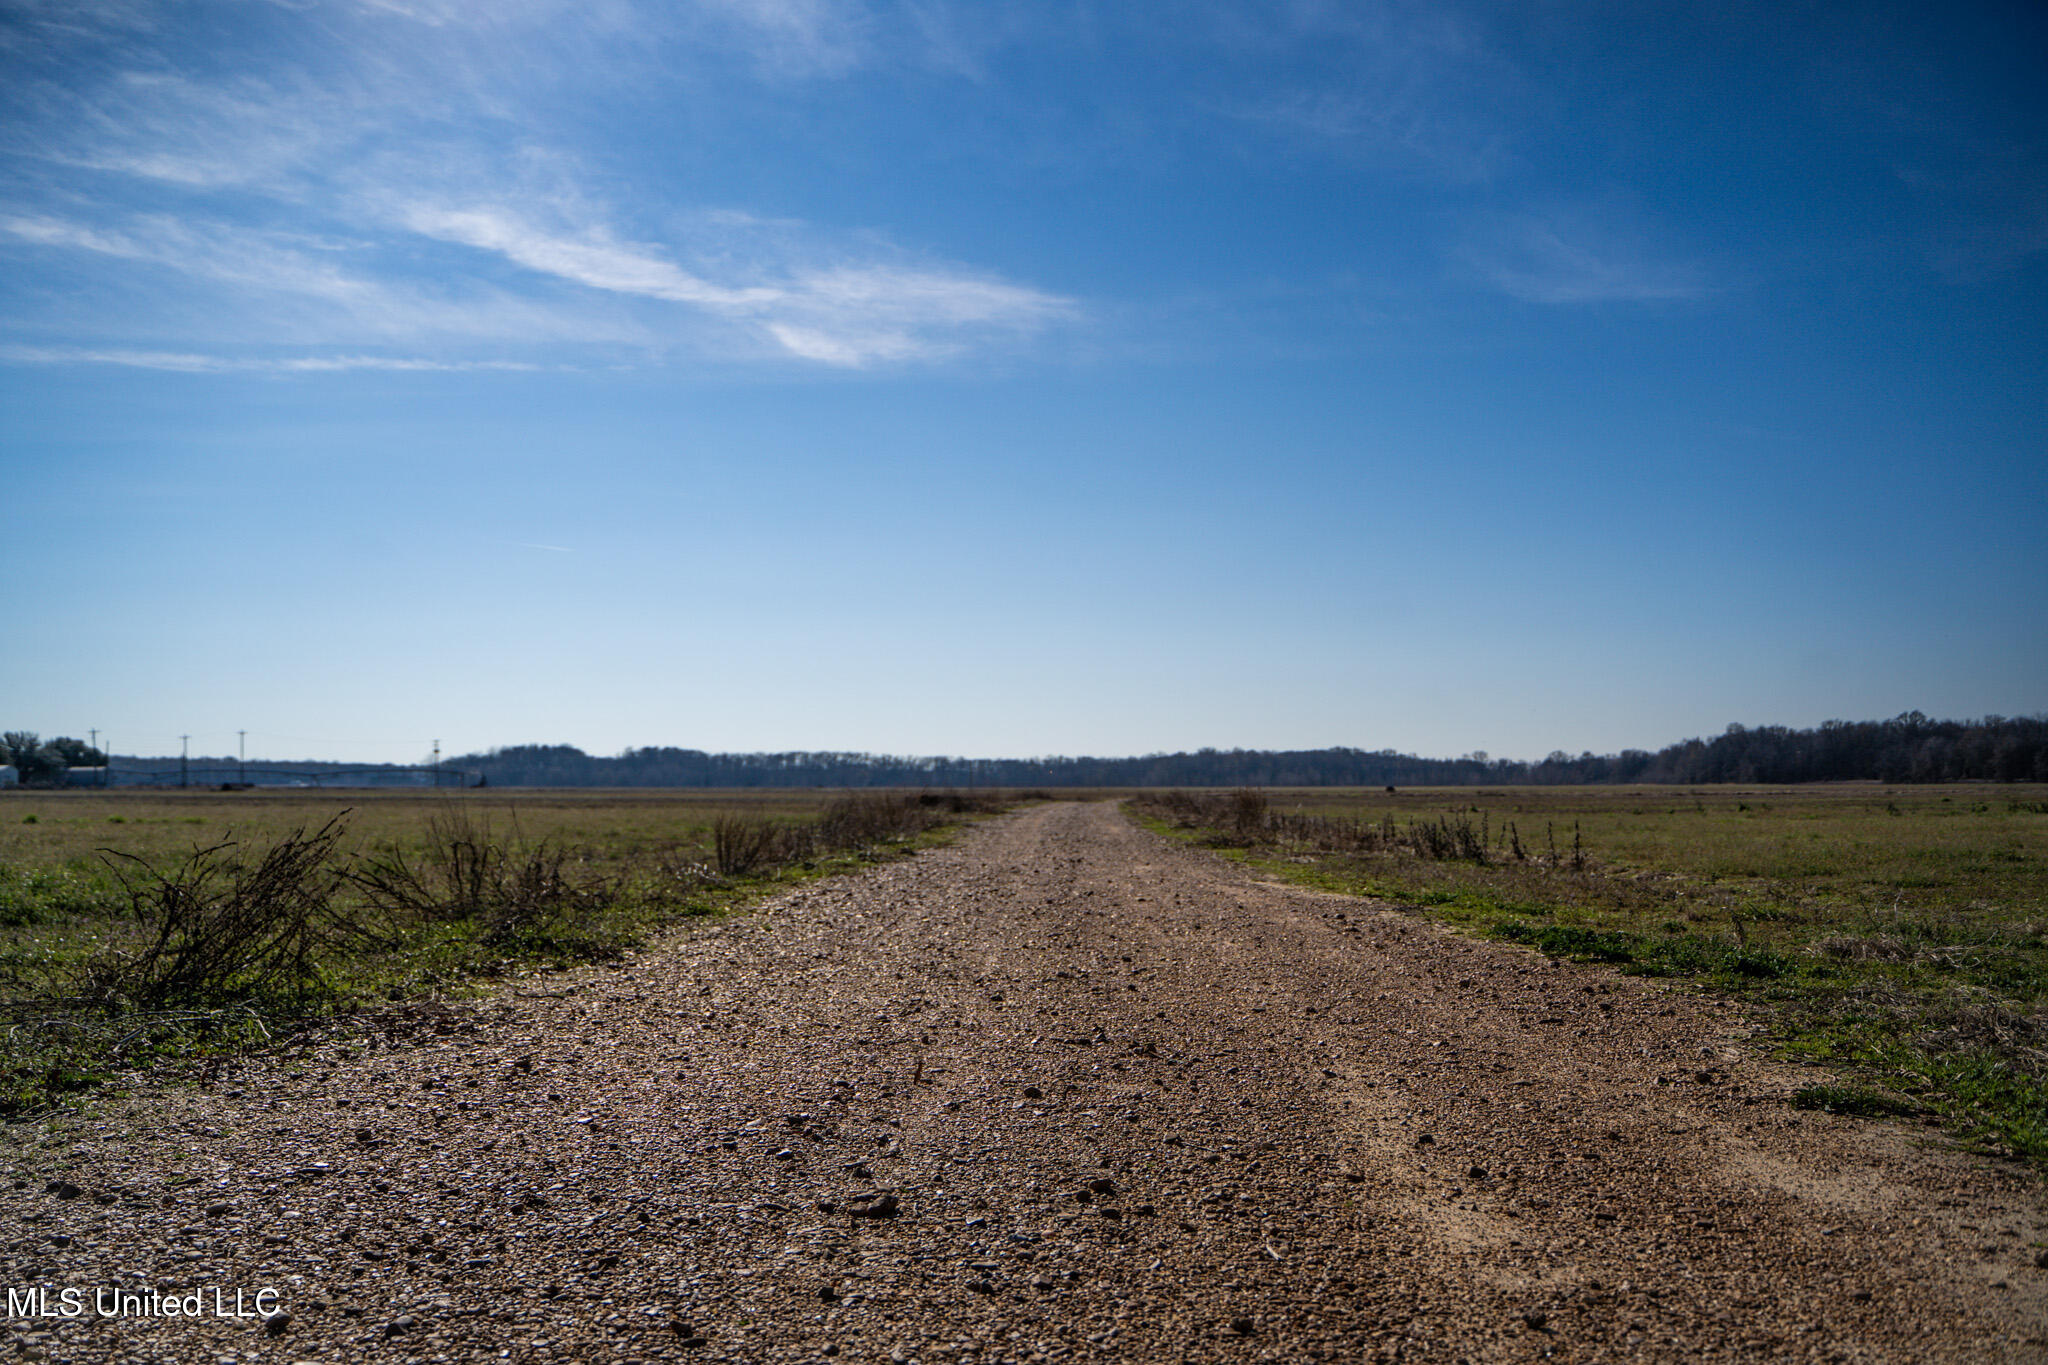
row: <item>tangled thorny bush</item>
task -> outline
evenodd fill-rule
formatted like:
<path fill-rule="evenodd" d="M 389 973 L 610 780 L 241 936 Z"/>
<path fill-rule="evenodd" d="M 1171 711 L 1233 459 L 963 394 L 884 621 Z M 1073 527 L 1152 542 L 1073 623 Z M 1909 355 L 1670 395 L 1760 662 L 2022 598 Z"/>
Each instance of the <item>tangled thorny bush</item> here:
<path fill-rule="evenodd" d="M 349 879 L 373 906 L 390 913 L 421 920 L 456 920 L 474 918 L 486 909 L 506 875 L 507 851 L 486 820 L 458 808 L 431 817 L 427 824 L 424 850 L 413 857 L 396 848 L 365 855 L 349 873 Z"/>
<path fill-rule="evenodd" d="M 523 939 L 577 932 L 614 889 L 605 879 L 577 869 L 568 851 L 546 840 L 528 843 L 516 831 L 501 837 L 485 819 L 460 808 L 430 820 L 424 851 L 412 856 L 397 848 L 363 856 L 341 874 L 371 908 L 400 920 L 465 921 L 475 926 L 483 943 L 495 947 Z"/>
<path fill-rule="evenodd" d="M 343 875 L 333 855 L 344 830 L 339 815 L 310 835 L 298 829 L 255 856 L 244 855 L 233 841 L 197 850 L 173 867 L 163 871 L 132 855 L 103 851 L 102 856 L 120 879 L 133 920 L 146 931 L 141 946 L 107 951 L 88 962 L 81 971 L 81 994 L 95 1007 L 114 1009 L 150 1009 L 261 997 L 298 1005 L 327 990 L 320 964 L 332 954 L 370 939 L 370 930 L 335 903 Z"/>
<path fill-rule="evenodd" d="M 781 840 L 783 829 L 774 819 L 741 814 L 719 814 L 713 820 L 713 865 L 720 876 L 743 876 L 770 862 Z"/>
<path fill-rule="evenodd" d="M 887 792 L 849 793 L 828 804 L 817 822 L 818 837 L 831 848 L 857 848 L 890 840 L 912 837 L 939 824 L 942 818 L 935 803 L 930 805 L 907 793 Z"/>

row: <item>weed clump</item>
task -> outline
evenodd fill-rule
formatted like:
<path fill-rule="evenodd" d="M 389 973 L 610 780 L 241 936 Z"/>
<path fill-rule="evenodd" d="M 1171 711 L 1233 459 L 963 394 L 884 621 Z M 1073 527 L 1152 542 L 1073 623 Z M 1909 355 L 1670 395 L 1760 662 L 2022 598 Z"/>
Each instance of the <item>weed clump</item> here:
<path fill-rule="evenodd" d="M 1551 957 L 1583 961 L 1625 963 L 1634 961 L 1642 942 L 1633 934 L 1595 931 L 1584 927 L 1563 925 L 1535 926 L 1519 920 L 1502 920 L 1492 931 L 1492 936 L 1508 941 L 1529 944 Z"/>
<path fill-rule="evenodd" d="M 783 829 L 776 821 L 756 816 L 721 813 L 713 821 L 714 866 L 720 876 L 731 877 L 748 875 L 769 860 L 782 840 Z"/>

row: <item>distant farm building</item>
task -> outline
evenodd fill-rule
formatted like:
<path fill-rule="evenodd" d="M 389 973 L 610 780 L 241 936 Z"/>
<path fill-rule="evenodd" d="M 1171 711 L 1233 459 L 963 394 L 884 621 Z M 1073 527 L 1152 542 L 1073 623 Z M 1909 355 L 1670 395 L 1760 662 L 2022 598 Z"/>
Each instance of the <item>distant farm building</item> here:
<path fill-rule="evenodd" d="M 108 785 L 108 769 L 103 766 L 76 766 L 65 769 L 64 785 L 72 787 L 102 787 Z"/>
<path fill-rule="evenodd" d="M 13 788 L 19 786 L 19 777 L 17 768 L 12 765 L 0 765 L 0 788 Z"/>

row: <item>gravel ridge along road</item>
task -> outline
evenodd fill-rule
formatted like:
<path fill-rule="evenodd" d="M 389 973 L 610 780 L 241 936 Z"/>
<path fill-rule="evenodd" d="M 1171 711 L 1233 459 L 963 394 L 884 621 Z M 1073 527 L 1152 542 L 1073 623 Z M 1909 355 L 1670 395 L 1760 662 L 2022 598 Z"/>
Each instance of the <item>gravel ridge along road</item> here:
<path fill-rule="evenodd" d="M 1459 937 L 1371 903 L 1292 888 L 1134 828 L 1111 804 L 1049 803 L 985 822 L 949 848 L 787 894 L 757 913 L 682 932 L 625 964 L 529 979 L 478 1005 L 394 1010 L 388 1037 L 240 1068 L 214 1088 L 141 1095 L 16 1132 L 1 1229 L 10 1291 L 43 1291 L 44 1317 L 9 1299 L 10 1350 L 47 1361 L 827 1361 L 1675 1360 L 2038 1361 L 2048 1358 L 2048 1205 L 2025 1171 L 1944 1149 L 1933 1130 L 1800 1113 L 1783 1100 L 1811 1075 L 1764 1059 L 1741 1012 L 1694 995 Z M 267 1288 L 286 1315 L 267 1321 L 254 1315 Z"/>

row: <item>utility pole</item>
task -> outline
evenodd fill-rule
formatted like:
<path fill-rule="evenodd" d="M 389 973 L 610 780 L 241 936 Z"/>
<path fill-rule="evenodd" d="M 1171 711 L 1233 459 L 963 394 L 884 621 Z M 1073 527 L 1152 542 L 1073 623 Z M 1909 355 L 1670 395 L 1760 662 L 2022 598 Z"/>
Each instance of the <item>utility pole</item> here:
<path fill-rule="evenodd" d="M 441 785 L 439 775 L 440 743 L 437 737 L 433 742 L 432 766 L 433 772 L 432 782 L 436 789 Z"/>
<path fill-rule="evenodd" d="M 89 745 L 96 752 L 98 751 L 97 732 L 96 728 L 89 728 Z M 102 759 L 101 769 L 102 775 L 101 786 L 106 785 L 107 777 L 107 767 L 104 755 L 101 755 Z"/>
<path fill-rule="evenodd" d="M 246 730 L 238 730 L 238 785 L 246 785 L 246 773 L 245 742 Z"/>
<path fill-rule="evenodd" d="M 189 745 L 189 735 L 181 735 L 181 754 L 180 783 L 181 790 L 189 785 L 189 771 L 188 767 Z"/>

